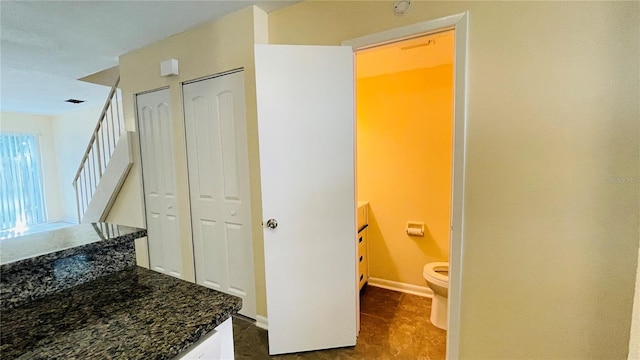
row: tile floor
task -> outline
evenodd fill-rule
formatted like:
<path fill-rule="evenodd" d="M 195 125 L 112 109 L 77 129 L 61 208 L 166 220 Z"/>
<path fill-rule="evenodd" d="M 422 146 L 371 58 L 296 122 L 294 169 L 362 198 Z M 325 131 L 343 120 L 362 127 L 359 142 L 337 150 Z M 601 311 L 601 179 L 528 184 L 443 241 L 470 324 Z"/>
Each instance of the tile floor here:
<path fill-rule="evenodd" d="M 402 359 L 445 359 L 446 332 L 433 326 L 429 320 L 431 299 L 397 292 L 374 287 L 366 286 L 361 294 L 361 330 L 355 347 L 342 348 L 269 357 L 268 352 L 268 344 L 267 331 L 256 327 L 251 322 L 238 318 L 233 319 L 234 330 L 235 356 L 236 360 L 289 359 Z"/>

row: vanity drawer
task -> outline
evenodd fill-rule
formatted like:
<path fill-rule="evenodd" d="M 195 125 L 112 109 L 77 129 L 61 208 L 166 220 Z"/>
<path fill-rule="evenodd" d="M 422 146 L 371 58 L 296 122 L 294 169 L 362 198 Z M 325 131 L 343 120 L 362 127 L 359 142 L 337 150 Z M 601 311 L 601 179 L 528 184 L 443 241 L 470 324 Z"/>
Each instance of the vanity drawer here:
<path fill-rule="evenodd" d="M 366 226 L 365 228 L 358 232 L 357 237 L 356 239 L 358 248 L 362 247 L 363 245 L 364 247 L 367 242 L 368 232 L 368 230 Z"/>
<path fill-rule="evenodd" d="M 359 288 L 361 289 L 363 286 L 368 280 L 368 259 L 364 258 L 362 262 L 359 263 L 359 270 L 358 274 L 359 278 Z"/>
<path fill-rule="evenodd" d="M 359 260 L 359 264 L 358 269 L 359 267 L 359 273 L 362 274 L 368 275 L 368 256 L 366 252 L 362 253 L 361 253 L 358 260 Z"/>
<path fill-rule="evenodd" d="M 368 281 L 368 239 L 367 240 L 368 231 L 367 226 L 358 233 L 357 240 L 357 252 L 358 274 L 359 288 L 362 288 L 364 284 Z"/>

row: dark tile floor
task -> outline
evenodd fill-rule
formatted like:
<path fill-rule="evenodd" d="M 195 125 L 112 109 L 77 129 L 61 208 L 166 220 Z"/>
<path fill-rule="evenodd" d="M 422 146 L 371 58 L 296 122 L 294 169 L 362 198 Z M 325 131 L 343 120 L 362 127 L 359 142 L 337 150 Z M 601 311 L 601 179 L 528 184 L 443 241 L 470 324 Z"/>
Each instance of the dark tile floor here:
<path fill-rule="evenodd" d="M 233 318 L 235 351 L 235 359 L 240 360 L 281 359 L 343 359 L 347 360 L 356 359 L 445 359 L 446 332 L 433 326 L 429 320 L 431 299 L 373 287 L 367 285 L 361 294 L 361 329 L 355 347 L 351 347 L 269 357 L 268 352 L 268 342 L 267 331 L 256 327 L 249 321 L 239 318 Z"/>

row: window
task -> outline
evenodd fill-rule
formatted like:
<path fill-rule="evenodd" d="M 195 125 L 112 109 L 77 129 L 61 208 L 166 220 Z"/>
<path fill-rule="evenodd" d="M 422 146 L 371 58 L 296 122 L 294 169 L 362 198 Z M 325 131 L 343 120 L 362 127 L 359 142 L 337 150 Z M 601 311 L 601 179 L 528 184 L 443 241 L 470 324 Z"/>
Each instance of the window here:
<path fill-rule="evenodd" d="M 16 228 L 24 228 L 34 224 L 46 222 L 41 176 L 37 137 L 35 134 L 0 132 L 0 230 Z"/>

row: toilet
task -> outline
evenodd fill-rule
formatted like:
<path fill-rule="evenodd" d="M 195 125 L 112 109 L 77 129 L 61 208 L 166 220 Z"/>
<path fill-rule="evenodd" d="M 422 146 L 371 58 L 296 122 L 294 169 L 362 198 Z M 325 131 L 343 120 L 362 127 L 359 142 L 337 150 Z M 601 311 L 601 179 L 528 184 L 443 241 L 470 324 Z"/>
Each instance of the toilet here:
<path fill-rule="evenodd" d="M 423 275 L 429 288 L 434 292 L 431 309 L 430 320 L 432 324 L 441 329 L 447 330 L 448 322 L 448 292 L 449 280 L 448 276 L 449 264 L 448 262 L 435 262 L 433 263 L 429 263 L 424 266 Z"/>

